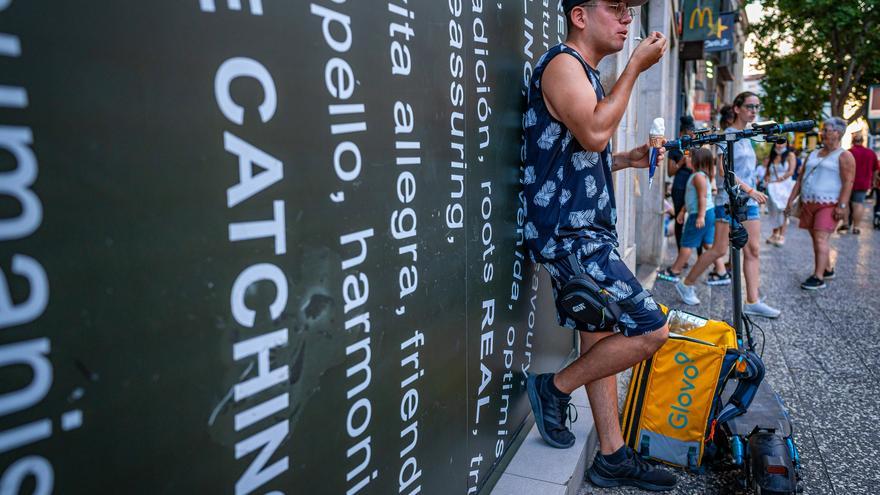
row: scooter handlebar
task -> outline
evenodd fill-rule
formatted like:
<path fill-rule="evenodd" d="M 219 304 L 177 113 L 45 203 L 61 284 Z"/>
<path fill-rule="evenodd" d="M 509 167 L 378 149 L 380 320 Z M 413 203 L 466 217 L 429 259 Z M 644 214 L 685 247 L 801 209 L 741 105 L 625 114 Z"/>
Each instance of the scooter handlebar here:
<path fill-rule="evenodd" d="M 800 121 L 782 124 L 771 122 L 753 125 L 752 129 L 743 130 L 737 133 L 742 137 L 751 137 L 759 134 L 766 135 L 784 134 L 790 132 L 797 132 L 808 131 L 815 127 L 815 120 Z M 673 150 L 678 149 L 683 150 L 719 142 L 725 140 L 725 135 L 723 134 L 706 134 L 693 137 L 689 136 L 684 136 L 677 140 L 667 141 L 663 146 L 668 150 Z"/>
<path fill-rule="evenodd" d="M 802 132 L 811 130 L 815 125 L 815 120 L 804 120 L 800 121 L 781 124 L 775 124 L 764 126 L 755 126 L 755 129 L 764 134 L 781 134 L 791 132 Z"/>

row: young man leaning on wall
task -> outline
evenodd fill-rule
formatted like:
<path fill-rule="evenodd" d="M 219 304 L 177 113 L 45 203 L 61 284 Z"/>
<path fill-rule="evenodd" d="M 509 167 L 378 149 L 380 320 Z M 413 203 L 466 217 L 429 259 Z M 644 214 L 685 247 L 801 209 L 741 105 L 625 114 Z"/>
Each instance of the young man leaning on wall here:
<path fill-rule="evenodd" d="M 576 440 L 565 424 L 571 391 L 586 385 L 601 447 L 587 475 L 594 484 L 605 487 L 628 485 L 656 491 L 673 489 L 676 478 L 665 470 L 653 468 L 622 442 L 615 375 L 652 355 L 668 338 L 666 316 L 620 258 L 617 248 L 616 214 L 612 172 L 629 167 L 644 168 L 649 165 L 649 145 L 612 155 L 610 141 L 625 111 L 637 76 L 659 61 L 668 44 L 663 35 L 655 31 L 637 46 L 619 79 L 606 96 L 596 68 L 602 59 L 623 49 L 633 17 L 633 9 L 648 0 L 623 2 L 562 0 L 568 20 L 568 39 L 543 55 L 534 70 L 528 91 L 528 108 L 524 118 L 525 152 L 526 158 L 523 181 L 527 204 L 526 243 L 534 261 L 544 264 L 552 278 L 560 325 L 580 331 L 582 355 L 560 372 L 529 377 L 528 392 L 539 430 L 547 443 L 558 448 L 569 448 Z M 560 304 L 560 290 L 578 273 L 588 273 L 623 311 L 616 326 L 598 327 L 571 316 Z M 662 148 L 657 159 L 662 163 Z"/>

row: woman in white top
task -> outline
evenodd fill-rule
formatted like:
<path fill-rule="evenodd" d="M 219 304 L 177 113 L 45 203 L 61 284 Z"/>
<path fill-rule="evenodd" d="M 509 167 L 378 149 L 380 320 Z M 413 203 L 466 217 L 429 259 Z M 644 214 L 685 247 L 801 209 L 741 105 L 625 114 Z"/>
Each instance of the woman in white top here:
<path fill-rule="evenodd" d="M 801 202 L 799 227 L 810 231 L 813 243 L 814 257 L 814 273 L 800 287 L 806 290 L 816 290 L 826 287 L 825 280 L 833 278 L 835 274 L 834 269 L 829 266 L 829 239 L 839 222 L 848 218 L 848 205 L 855 175 L 855 160 L 852 154 L 841 147 L 841 140 L 846 130 L 847 122 L 839 117 L 832 117 L 824 122 L 820 135 L 824 147 L 814 151 L 810 154 L 788 201 L 785 213 L 789 213 L 794 199 L 800 192 Z"/>
<path fill-rule="evenodd" d="M 750 198 L 747 207 L 747 219 L 743 224 L 749 233 L 749 240 L 743 251 L 747 298 L 743 311 L 746 314 L 776 319 L 780 314 L 780 310 L 771 307 L 759 299 L 760 275 L 759 261 L 760 243 L 760 220 L 758 205 L 767 202 L 766 196 L 755 189 L 755 172 L 756 156 L 750 140 L 744 139 L 734 143 L 734 171 L 737 177 L 737 184 Z M 713 248 L 704 250 L 685 279 L 676 284 L 676 289 L 682 301 L 688 304 L 699 304 L 700 300 L 696 297 L 694 285 L 697 279 L 713 262 L 726 254 L 729 247 L 730 217 L 727 211 L 728 196 L 723 184 L 723 169 L 719 175 L 718 193 L 715 197 L 715 236 Z M 748 124 L 754 121 L 761 106 L 758 96 L 750 92 L 742 92 L 733 101 L 733 109 L 736 116 L 733 124 L 726 131 L 737 131 L 745 129 Z"/>
<path fill-rule="evenodd" d="M 784 237 L 787 226 L 787 219 L 783 213 L 794 184 L 790 179 L 795 172 L 796 162 L 794 151 L 788 148 L 787 140 L 781 143 L 775 143 L 765 163 L 766 169 L 764 180 L 767 189 L 769 214 L 767 220 L 773 230 L 772 235 L 767 239 L 767 243 L 781 247 L 784 243 Z"/>

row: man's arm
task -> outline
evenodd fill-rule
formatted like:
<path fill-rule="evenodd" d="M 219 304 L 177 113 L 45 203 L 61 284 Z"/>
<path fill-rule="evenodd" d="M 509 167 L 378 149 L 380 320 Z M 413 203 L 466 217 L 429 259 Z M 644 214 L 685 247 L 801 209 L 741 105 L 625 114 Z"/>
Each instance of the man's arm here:
<path fill-rule="evenodd" d="M 617 153 L 613 154 L 612 169 L 612 173 L 629 167 L 642 168 L 647 168 L 649 165 L 649 156 L 651 148 L 647 143 L 626 152 Z M 660 164 L 665 157 L 665 148 L 661 147 L 657 149 L 657 163 Z"/>
<path fill-rule="evenodd" d="M 613 154 L 612 168 L 612 172 L 614 172 L 627 168 L 631 166 L 631 161 L 628 155 L 628 152 L 622 152 Z"/>
<path fill-rule="evenodd" d="M 585 150 L 599 152 L 604 150 L 618 126 L 627 106 L 635 81 L 639 74 L 659 61 L 666 47 L 666 39 L 659 33 L 655 32 L 639 44 L 626 67 L 611 91 L 602 101 L 598 101 L 595 92 L 589 89 L 590 85 L 587 75 L 579 60 L 570 56 L 556 56 L 548 65 L 542 77 L 542 91 L 551 115 L 566 126 Z"/>

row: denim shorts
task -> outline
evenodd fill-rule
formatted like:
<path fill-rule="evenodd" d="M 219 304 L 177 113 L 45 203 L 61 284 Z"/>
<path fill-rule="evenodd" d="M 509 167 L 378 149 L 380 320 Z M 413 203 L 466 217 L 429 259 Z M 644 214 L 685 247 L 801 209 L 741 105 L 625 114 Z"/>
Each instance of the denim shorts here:
<path fill-rule="evenodd" d="M 859 190 L 853 190 L 851 194 L 850 203 L 856 203 L 863 204 L 866 199 L 867 191 Z"/>
<path fill-rule="evenodd" d="M 648 291 L 644 289 L 620 257 L 615 247 L 606 243 L 589 243 L 577 249 L 576 255 L 582 271 L 590 274 L 600 286 L 610 292 L 620 306 L 624 313 L 615 328 L 599 328 L 573 319 L 559 303 L 558 291 L 576 274 L 567 258 L 544 263 L 544 267 L 548 270 L 552 281 L 554 299 L 556 303 L 558 323 L 564 327 L 586 332 L 608 332 L 618 330 L 627 337 L 638 336 L 661 328 L 665 325 L 667 317 Z"/>
<path fill-rule="evenodd" d="M 715 215 L 714 208 L 706 210 L 705 217 L 705 224 L 703 228 L 696 228 L 697 213 L 689 214 L 685 224 L 681 244 L 682 247 L 691 248 L 698 248 L 704 245 L 712 245 L 714 242 L 715 229 L 714 225 L 715 221 Z"/>
<path fill-rule="evenodd" d="M 721 205 L 719 206 L 715 206 L 715 221 L 719 221 L 727 223 L 730 223 L 731 218 L 727 211 L 727 205 Z M 752 205 L 747 205 L 747 221 L 756 220 L 760 220 L 760 212 L 758 206 Z"/>

